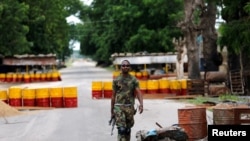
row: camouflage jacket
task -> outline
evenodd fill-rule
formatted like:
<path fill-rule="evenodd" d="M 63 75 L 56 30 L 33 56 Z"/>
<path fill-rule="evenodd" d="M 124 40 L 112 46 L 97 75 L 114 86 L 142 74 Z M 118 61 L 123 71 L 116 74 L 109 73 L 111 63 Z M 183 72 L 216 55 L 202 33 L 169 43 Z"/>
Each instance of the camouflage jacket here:
<path fill-rule="evenodd" d="M 114 103 L 123 104 L 129 104 L 134 105 L 135 101 L 135 90 L 138 86 L 139 89 L 139 83 L 137 79 L 133 76 L 129 74 L 128 76 L 124 77 L 123 75 L 119 75 L 115 80 L 114 78 L 112 85 L 113 83 L 113 90 L 116 94 L 115 100 L 116 102 Z"/>

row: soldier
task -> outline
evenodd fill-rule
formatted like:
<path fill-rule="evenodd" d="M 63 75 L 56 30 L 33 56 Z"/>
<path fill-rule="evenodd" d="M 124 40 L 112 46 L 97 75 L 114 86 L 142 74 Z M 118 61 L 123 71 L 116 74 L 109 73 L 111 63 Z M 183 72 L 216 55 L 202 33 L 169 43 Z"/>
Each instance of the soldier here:
<path fill-rule="evenodd" d="M 136 112 L 136 109 L 134 108 L 135 100 L 136 96 L 138 100 L 140 105 L 139 106 L 139 113 L 141 114 L 143 111 L 143 100 L 141 92 L 139 88 L 139 83 L 135 76 L 133 76 L 129 73 L 130 69 L 130 62 L 127 60 L 123 60 L 121 64 L 121 74 L 113 80 L 113 92 L 111 100 L 111 116 L 115 118 L 116 122 L 116 126 L 118 130 L 118 141 L 130 141 L 131 131 L 132 126 L 133 128 L 134 122 L 134 116 Z"/>

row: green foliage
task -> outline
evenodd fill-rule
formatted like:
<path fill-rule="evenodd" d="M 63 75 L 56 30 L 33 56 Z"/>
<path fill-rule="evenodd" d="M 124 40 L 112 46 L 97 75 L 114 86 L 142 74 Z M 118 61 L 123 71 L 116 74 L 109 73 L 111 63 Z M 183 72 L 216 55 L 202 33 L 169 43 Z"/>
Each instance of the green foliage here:
<path fill-rule="evenodd" d="M 224 101 L 239 101 L 240 100 L 238 96 L 231 94 L 221 94 L 223 95 L 219 95 L 219 100 Z"/>
<path fill-rule="evenodd" d="M 180 0 L 168 1 L 160 0 L 154 1 L 156 0 L 131 1 L 127 0 L 118 1 L 104 0 L 94 0 L 92 5 L 90 9 L 86 9 L 85 13 L 81 13 L 81 17 L 89 17 L 84 25 L 81 30 L 82 37 L 81 40 L 81 53 L 88 53 L 84 55 L 93 55 L 100 60 L 105 61 L 109 61 L 110 55 L 116 52 L 118 53 L 123 52 L 138 52 L 142 51 L 153 52 L 165 52 L 173 50 L 172 42 L 172 38 L 181 35 L 180 30 L 175 26 L 181 17 L 183 12 L 181 12 L 183 8 L 182 1 Z M 173 7 L 175 8 L 168 8 Z"/>
<path fill-rule="evenodd" d="M 228 93 L 224 93 L 226 94 L 222 94 L 217 97 L 210 97 L 202 96 L 198 96 L 193 99 L 188 99 L 183 101 L 185 102 L 196 105 L 201 105 L 207 102 L 213 102 L 215 103 L 228 101 L 240 103 L 238 102 L 249 102 L 249 100 L 245 98 L 238 96 L 240 95 L 235 95 Z"/>
<path fill-rule="evenodd" d="M 39 54 L 56 53 L 63 61 L 65 56 L 70 56 L 72 50 L 69 46 L 69 41 L 71 38 L 69 30 L 69 26 L 65 18 L 71 15 L 75 15 L 83 9 L 83 3 L 79 0 L 55 0 L 51 1 L 43 0 L 36 1 L 32 0 L 2 0 L 0 3 L 0 29 L 1 33 L 0 38 L 0 54 L 7 56 L 17 54 Z"/>
<path fill-rule="evenodd" d="M 27 41 L 25 37 L 29 30 L 28 26 L 27 25 L 22 23 L 23 21 L 27 19 L 27 13 L 29 8 L 27 4 L 17 2 L 16 0 L 2 0 L 0 3 L 0 32 L 1 30 L 0 39 L 0 54 L 7 56 L 15 54 L 24 53 L 24 52 L 29 50 L 28 45 L 29 47 L 29 42 Z"/>
<path fill-rule="evenodd" d="M 159 0 L 143 0 L 139 1 L 121 0 L 117 1 L 107 0 L 94 0 L 91 6 L 83 5 L 82 1 L 78 0 L 55 0 L 51 1 L 43 0 L 36 1 L 32 0 L 1 0 L 0 5 L 0 54 L 7 55 L 32 53 L 30 54 L 51 53 L 56 53 L 62 59 L 72 53 L 72 48 L 68 48 L 70 39 L 81 41 L 81 53 L 85 55 L 92 56 L 103 61 L 109 61 L 110 55 L 116 52 L 137 52 L 141 51 L 156 52 L 162 52 L 173 51 L 172 38 L 177 37 L 181 35 L 180 29 L 176 27 L 177 22 L 181 20 L 184 14 L 183 7 L 183 0 L 175 0 L 171 1 Z M 250 50 L 248 47 L 250 40 L 249 24 L 250 4 L 248 0 L 228 1 L 221 1 L 221 5 L 223 5 L 222 18 L 228 22 L 221 26 L 219 42 L 221 46 L 227 45 L 230 52 L 238 53 L 243 50 L 245 54 L 249 54 Z M 66 19 L 69 15 L 74 15 L 79 17 L 83 22 L 83 24 L 75 25 L 68 25 Z M 196 11 L 198 15 L 200 11 Z"/>
<path fill-rule="evenodd" d="M 32 53 L 34 54 L 38 54 L 42 53 L 45 54 L 52 53 L 56 53 L 60 55 L 63 53 L 65 54 L 69 51 L 68 44 L 69 40 L 68 31 L 68 25 L 65 18 L 68 14 L 64 9 L 65 5 L 67 1 L 65 0 L 61 1 L 59 0 L 55 0 L 49 3 L 47 1 L 43 0 L 36 2 L 29 0 L 24 1 L 30 6 L 29 15 L 28 13 L 29 18 L 27 22 L 29 27 L 30 27 L 30 31 L 27 35 L 27 39 L 32 42 L 33 42 L 33 46 L 31 46 Z"/>
<path fill-rule="evenodd" d="M 250 40 L 250 33 L 249 26 L 250 22 L 248 18 L 250 14 L 249 10 L 250 8 L 248 0 L 239 0 L 237 1 L 226 1 L 222 4 L 224 4 L 224 8 L 222 10 L 222 18 L 228 23 L 223 24 L 219 30 L 221 34 L 220 38 L 219 39 L 219 44 L 222 46 L 227 46 L 229 51 L 229 53 L 233 53 L 238 54 L 242 51 L 244 51 L 243 53 L 249 54 L 250 52 L 248 48 Z"/>
<path fill-rule="evenodd" d="M 245 12 L 249 14 L 250 14 L 250 2 L 246 2 L 248 3 L 243 7 Z"/>
<path fill-rule="evenodd" d="M 193 99 L 188 99 L 187 102 L 193 104 L 197 105 L 202 104 L 204 104 L 202 103 L 208 101 L 208 98 L 207 97 L 199 96 L 198 96 Z"/>

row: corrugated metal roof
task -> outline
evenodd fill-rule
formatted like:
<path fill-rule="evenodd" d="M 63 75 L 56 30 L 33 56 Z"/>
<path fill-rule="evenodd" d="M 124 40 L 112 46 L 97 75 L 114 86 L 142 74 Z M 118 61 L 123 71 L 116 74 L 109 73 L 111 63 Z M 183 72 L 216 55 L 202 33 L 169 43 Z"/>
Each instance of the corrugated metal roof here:
<path fill-rule="evenodd" d="M 119 53 L 121 54 L 116 53 L 111 55 L 113 62 L 113 64 L 119 64 L 123 61 L 121 60 L 129 60 L 131 64 L 149 64 L 166 63 L 176 63 L 177 61 L 177 54 L 175 53 L 133 53 Z M 187 58 L 187 54 L 184 59 L 185 64 L 186 63 L 188 59 Z"/>
<path fill-rule="evenodd" d="M 54 54 L 41 54 L 37 55 L 29 54 L 26 54 L 22 55 L 16 55 L 9 57 L 4 57 L 3 60 L 3 64 L 6 65 L 55 65 L 56 63 L 56 55 Z"/>
<path fill-rule="evenodd" d="M 40 54 L 36 55 L 32 54 L 24 54 L 22 55 L 15 55 L 12 57 L 21 58 L 30 58 L 43 57 L 56 57 L 56 54 Z"/>

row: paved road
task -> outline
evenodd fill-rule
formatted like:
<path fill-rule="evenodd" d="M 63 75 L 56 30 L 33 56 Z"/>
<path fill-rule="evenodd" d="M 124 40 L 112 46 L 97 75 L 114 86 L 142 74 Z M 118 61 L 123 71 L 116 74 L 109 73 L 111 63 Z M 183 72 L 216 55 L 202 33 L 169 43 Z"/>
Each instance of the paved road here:
<path fill-rule="evenodd" d="M 104 69 L 96 67 L 94 62 L 87 62 L 82 60 L 78 60 L 73 63 L 71 67 L 60 70 L 62 79 L 62 81 L 54 82 L 33 83 L 25 84 L 14 84 L 26 87 L 38 87 L 43 86 L 47 87 L 60 86 L 77 86 L 78 92 L 78 108 L 59 108 L 48 110 L 24 111 L 30 113 L 17 116 L 7 117 L 8 125 L 2 117 L 0 119 L 0 141 L 75 141 L 116 141 L 116 128 L 112 137 L 111 134 L 111 126 L 108 125 L 108 121 L 110 117 L 110 99 L 92 99 L 91 91 L 92 93 L 91 85 L 93 80 L 107 81 L 112 80 L 112 73 Z M 172 100 L 160 99 L 161 100 L 152 99 L 144 99 L 144 114 L 135 114 L 135 125 L 132 129 L 132 141 L 136 141 L 135 135 L 136 131 L 143 130 L 149 130 L 153 128 L 158 128 L 155 123 L 156 122 L 160 123 L 163 127 L 178 123 L 178 108 L 183 108 L 189 104 L 177 102 Z M 11 84 L 1 84 L 1 87 L 6 87 Z"/>

